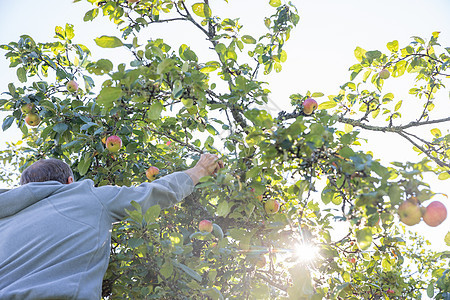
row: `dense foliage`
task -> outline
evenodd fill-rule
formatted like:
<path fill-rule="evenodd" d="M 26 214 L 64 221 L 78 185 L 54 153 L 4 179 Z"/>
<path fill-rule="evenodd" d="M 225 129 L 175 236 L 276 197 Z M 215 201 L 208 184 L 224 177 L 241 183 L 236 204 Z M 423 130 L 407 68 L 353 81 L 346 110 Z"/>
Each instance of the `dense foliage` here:
<path fill-rule="evenodd" d="M 450 299 L 449 252 L 433 253 L 422 238 L 410 233 L 398 220 L 397 209 L 402 202 L 413 197 L 422 204 L 435 195 L 423 178 L 424 173 L 433 173 L 442 180 L 450 178 L 450 135 L 435 127 L 429 137 L 418 136 L 414 129 L 432 124 L 442 124 L 450 119 L 433 119 L 434 97 L 449 77 L 450 49 L 439 46 L 437 31 L 428 41 L 416 36 L 409 45 L 402 46 L 396 41 L 387 42 L 387 51 L 355 49 L 357 63 L 351 67 L 350 81 L 340 85 L 337 95 L 325 96 L 319 92 L 291 95 L 291 107 L 285 111 L 271 112 L 265 109 L 270 93 L 269 84 L 258 79 L 262 73 L 280 72 L 287 56 L 284 46 L 300 18 L 294 5 L 272 0 L 273 14 L 263 19 L 267 31 L 259 36 L 244 34 L 239 20 L 223 17 L 208 0 L 196 3 L 164 0 L 142 0 L 134 4 L 123 0 L 88 0 L 94 7 L 83 16 L 86 22 L 103 15 L 119 26 L 120 33 L 98 37 L 95 42 L 102 48 L 125 47 L 135 58 L 116 66 L 107 58 L 91 61 L 91 52 L 85 45 L 72 43 L 75 33 L 74 26 L 56 27 L 55 42 L 37 42 L 27 35 L 2 47 L 22 85 L 10 84 L 0 103 L 1 110 L 12 112 L 3 121 L 2 129 L 6 130 L 15 122 L 23 133 L 23 143 L 0 151 L 2 162 L 23 168 L 41 157 L 57 157 L 72 165 L 77 180 L 92 179 L 98 185 L 136 185 L 148 180 L 144 172 L 151 166 L 160 168 L 160 176 L 192 166 L 202 152 L 218 153 L 227 165 L 216 176 L 203 178 L 194 193 L 177 206 L 164 210 L 154 207 L 143 213 L 137 206 L 128 219 L 114 226 L 110 264 L 104 279 L 103 292 L 104 299 L 323 299 L 421 299 L 423 292 L 437 299 Z M 153 23 L 191 22 L 210 41 L 215 60 L 204 60 L 187 45 L 174 49 L 162 39 L 141 41 L 137 36 Z M 386 166 L 370 153 L 362 151 L 356 129 L 391 132 L 407 140 L 423 158 L 417 162 L 399 162 Z M 393 93 L 383 90 L 384 81 L 403 76 L 414 79 L 409 91 L 414 100 L 423 104 L 417 115 L 402 115 L 402 104 Z M 116 154 L 105 149 L 105 138 L 118 135 L 124 144 Z M 38 126 L 27 125 L 22 107 L 28 103 L 40 122 Z M 311 116 L 304 113 L 303 102 L 312 97 L 321 104 Z M 213 233 L 198 232 L 198 222 L 205 218 L 214 222 Z M 264 206 L 266 202 L 274 199 L 282 205 L 278 212 L 269 215 Z M 71 79 L 79 84 L 77 91 L 69 92 L 65 86 Z M 1 171 L 0 180 L 11 183 L 11 171 Z M 379 72 L 388 69 L 391 78 L 383 79 Z M 308 260 L 311 250 L 318 253 Z"/>

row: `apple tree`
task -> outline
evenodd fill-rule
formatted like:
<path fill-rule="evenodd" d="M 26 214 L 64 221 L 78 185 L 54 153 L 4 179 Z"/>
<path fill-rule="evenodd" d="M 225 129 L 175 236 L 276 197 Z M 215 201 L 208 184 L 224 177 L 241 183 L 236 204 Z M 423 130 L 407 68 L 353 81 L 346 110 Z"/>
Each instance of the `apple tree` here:
<path fill-rule="evenodd" d="M 439 224 L 442 220 L 426 208 L 426 203 L 436 194 L 424 180 L 424 174 L 432 174 L 442 180 L 450 178 L 450 134 L 442 131 L 450 118 L 436 119 L 432 114 L 439 107 L 434 95 L 444 88 L 449 76 L 450 50 L 439 45 L 439 32 L 434 32 L 428 40 L 415 36 L 408 46 L 391 40 L 384 51 L 355 49 L 356 63 L 350 67 L 351 77 L 336 83 L 337 93 L 326 97 L 320 92 L 301 91 L 290 96 L 290 107 L 282 111 L 267 110 L 271 92 L 262 75 L 280 71 L 288 56 L 284 48 L 300 18 L 294 5 L 276 0 L 264 1 L 273 13 L 262 19 L 266 32 L 258 34 L 247 33 L 240 20 L 222 16 L 208 0 L 198 2 L 159 0 L 87 0 L 94 6 L 80 18 L 93 23 L 102 16 L 117 24 L 119 31 L 98 37 L 95 41 L 99 48 L 123 48 L 130 52 L 132 59 L 116 65 L 107 57 L 95 60 L 90 49 L 73 41 L 76 30 L 71 24 L 56 27 L 54 41 L 40 43 L 27 35 L 20 36 L 17 41 L 1 46 L 17 74 L 18 82 L 9 84 L 0 101 L 1 109 L 10 113 L 2 122 L 3 131 L 15 123 L 23 134 L 23 141 L 0 151 L 1 163 L 14 167 L 0 172 L 0 180 L 8 182 L 8 175 L 43 157 L 58 157 L 72 166 L 77 180 L 92 179 L 96 185 L 135 185 L 154 179 L 145 172 L 151 167 L 159 168 L 156 178 L 192 166 L 202 152 L 218 153 L 226 165 L 215 177 L 204 177 L 193 193 L 177 206 L 163 210 L 157 205 L 144 212 L 137 204 L 126 220 L 115 225 L 112 234 L 110 262 L 103 281 L 103 298 L 108 299 L 406 299 L 420 299 L 424 293 L 436 299 L 450 299 L 449 251 L 434 253 L 425 239 L 409 231 L 405 224 L 420 222 L 426 213 Z M 421 156 L 421 161 L 386 163 L 361 147 L 361 130 L 393 133 L 408 142 Z M 187 22 L 211 44 L 202 53 L 185 44 L 175 48 L 162 38 L 144 39 L 141 34 L 156 24 L 162 25 L 175 22 L 183 31 Z M 393 77 L 410 82 L 409 93 L 422 107 L 414 114 L 403 114 L 401 101 L 382 85 Z M 117 152 L 105 145 L 109 136 L 119 137 L 121 144 Z M 405 201 L 411 204 L 412 212 L 397 211 Z M 431 134 L 422 136 L 417 132 L 432 125 Z"/>

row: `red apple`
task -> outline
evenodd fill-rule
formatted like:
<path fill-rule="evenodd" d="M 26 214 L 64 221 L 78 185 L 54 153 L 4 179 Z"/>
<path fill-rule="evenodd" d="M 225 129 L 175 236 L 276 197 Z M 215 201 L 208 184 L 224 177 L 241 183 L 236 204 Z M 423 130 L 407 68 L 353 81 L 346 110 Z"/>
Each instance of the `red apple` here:
<path fill-rule="evenodd" d="M 127 0 L 128 3 L 135 3 L 139 1 L 140 0 Z"/>
<path fill-rule="evenodd" d="M 34 127 L 35 126 L 39 125 L 39 124 L 41 120 L 39 116 L 37 114 L 33 113 L 28 113 L 26 117 L 25 118 L 25 122 L 29 125 Z"/>
<path fill-rule="evenodd" d="M 396 292 L 394 291 L 393 290 L 389 288 L 386 292 L 388 294 L 393 294 Z"/>
<path fill-rule="evenodd" d="M 270 199 L 266 201 L 264 206 L 265 210 L 268 214 L 276 214 L 274 213 L 278 212 L 280 205 L 278 201 L 273 199 Z"/>
<path fill-rule="evenodd" d="M 34 107 L 34 104 L 30 103 L 26 103 L 28 104 L 24 104 L 21 108 L 22 113 L 25 114 L 31 113 Z"/>
<path fill-rule="evenodd" d="M 386 69 L 382 69 L 379 73 L 379 77 L 382 79 L 388 79 L 390 76 L 390 72 Z"/>
<path fill-rule="evenodd" d="M 67 91 L 71 92 L 72 93 L 78 90 L 78 84 L 73 80 L 69 80 L 71 81 L 67 82 L 66 87 Z"/>
<path fill-rule="evenodd" d="M 203 220 L 199 222 L 199 230 L 202 232 L 209 232 L 211 233 L 213 229 L 213 223 L 211 221 L 207 220 Z"/>
<path fill-rule="evenodd" d="M 423 219 L 426 224 L 430 226 L 435 227 L 439 225 L 445 220 L 447 216 L 447 212 L 446 208 L 443 203 L 442 203 L 438 201 L 432 201 L 426 208 L 425 212 L 423 216 Z"/>
<path fill-rule="evenodd" d="M 310 115 L 311 114 L 316 110 L 318 106 L 317 102 L 313 99 L 311 98 L 307 98 L 303 103 L 303 111 L 306 115 Z"/>
<path fill-rule="evenodd" d="M 356 258 L 352 257 L 350 258 L 348 258 L 348 260 L 350 263 L 355 264 L 356 262 Z"/>
<path fill-rule="evenodd" d="M 146 176 L 149 180 L 153 180 L 158 173 L 159 173 L 159 169 L 156 167 L 152 166 L 148 168 L 146 172 Z"/>
<path fill-rule="evenodd" d="M 111 152 L 118 152 L 122 146 L 122 142 L 119 136 L 114 135 L 109 137 L 106 140 L 106 148 Z"/>
<path fill-rule="evenodd" d="M 422 212 L 420 208 L 417 203 L 413 203 L 413 202 L 409 200 L 405 201 L 400 205 L 398 209 L 398 213 L 400 217 L 400 221 L 409 226 L 412 226 L 419 223 L 422 217 Z"/>

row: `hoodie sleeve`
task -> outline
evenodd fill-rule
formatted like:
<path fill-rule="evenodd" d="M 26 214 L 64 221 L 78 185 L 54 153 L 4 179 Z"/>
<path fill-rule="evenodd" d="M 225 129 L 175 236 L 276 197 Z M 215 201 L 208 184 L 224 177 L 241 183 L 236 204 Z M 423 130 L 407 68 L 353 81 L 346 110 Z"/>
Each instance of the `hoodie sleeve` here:
<path fill-rule="evenodd" d="M 179 202 L 192 193 L 194 186 L 193 182 L 189 175 L 183 172 L 176 172 L 149 183 L 143 183 L 139 186 L 133 187 L 106 186 L 98 187 L 93 187 L 93 192 L 96 196 L 103 204 L 109 212 L 114 221 L 119 221 L 123 219 L 127 216 L 125 209 L 134 210 L 134 208 L 131 204 L 132 200 L 141 205 L 143 211 L 146 211 L 150 206 L 159 205 L 163 208 L 168 208 Z"/>

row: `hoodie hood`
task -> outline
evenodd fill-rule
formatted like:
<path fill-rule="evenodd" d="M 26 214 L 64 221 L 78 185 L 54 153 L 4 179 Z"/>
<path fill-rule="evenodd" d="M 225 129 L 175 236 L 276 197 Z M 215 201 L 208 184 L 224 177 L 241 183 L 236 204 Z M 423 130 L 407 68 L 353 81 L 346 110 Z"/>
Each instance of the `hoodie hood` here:
<path fill-rule="evenodd" d="M 0 218 L 5 218 L 13 215 L 41 200 L 46 198 L 54 193 L 60 189 L 64 186 L 62 183 L 55 181 L 48 181 L 44 182 L 33 182 L 10 190 L 0 189 Z"/>

